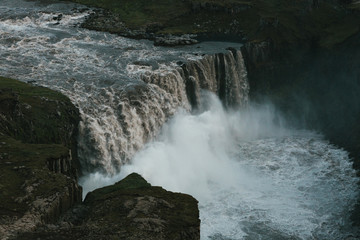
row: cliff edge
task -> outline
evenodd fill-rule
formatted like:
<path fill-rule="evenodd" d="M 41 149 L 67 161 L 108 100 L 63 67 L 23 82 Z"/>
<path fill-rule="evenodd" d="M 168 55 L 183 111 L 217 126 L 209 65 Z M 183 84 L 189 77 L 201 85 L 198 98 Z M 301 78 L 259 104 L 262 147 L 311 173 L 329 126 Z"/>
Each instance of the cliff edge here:
<path fill-rule="evenodd" d="M 0 77 L 0 174 L 1 178 L 0 187 L 0 239 L 6 239 L 15 237 L 20 233 L 26 231 L 32 231 L 42 224 L 56 221 L 59 216 L 73 206 L 81 201 L 82 189 L 77 183 L 77 176 L 78 168 L 76 146 L 77 127 L 79 120 L 79 114 L 77 110 L 66 97 L 59 93 L 42 87 L 36 87 L 16 80 Z"/>
<path fill-rule="evenodd" d="M 74 209 L 70 212 L 58 223 L 56 228 L 51 225 L 45 226 L 34 232 L 25 233 L 18 238 L 26 240 L 34 239 L 73 240 L 82 239 L 87 240 L 110 239 L 139 240 L 137 239 L 162 240 L 172 239 L 177 240 L 200 240 L 200 224 L 198 207 L 198 203 L 194 198 L 189 195 L 169 192 L 160 187 L 151 186 L 147 181 L 138 174 L 132 173 L 124 179 L 113 185 L 98 189 L 88 194 L 83 204 Z"/>

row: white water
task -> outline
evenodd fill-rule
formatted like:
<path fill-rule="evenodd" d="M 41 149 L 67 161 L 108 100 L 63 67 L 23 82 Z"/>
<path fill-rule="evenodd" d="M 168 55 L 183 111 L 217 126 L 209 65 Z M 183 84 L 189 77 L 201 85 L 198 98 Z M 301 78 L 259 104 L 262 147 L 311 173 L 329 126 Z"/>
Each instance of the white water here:
<path fill-rule="evenodd" d="M 191 115 L 186 111 L 179 111 L 164 127 L 160 136 L 135 155 L 131 164 L 123 167 L 120 174 L 104 175 L 98 172 L 88 175 L 81 180 L 86 192 L 118 181 L 132 171 L 138 172 L 154 185 L 160 185 L 169 190 L 189 193 L 200 200 L 201 239 L 343 239 L 349 236 L 358 236 L 351 227 L 348 217 L 358 195 L 357 181 L 346 152 L 331 145 L 320 136 L 310 132 L 290 130 L 283 126 L 271 106 L 262 106 L 238 112 L 225 112 L 215 97 L 208 97 L 209 109 L 197 115 Z M 80 155 L 85 166 L 90 165 L 114 173 L 114 166 L 121 165 L 125 155 L 132 156 L 146 140 L 144 129 L 137 128 L 146 121 L 146 130 L 152 130 L 149 134 L 155 136 L 157 128 L 180 107 L 188 108 L 188 104 L 183 101 L 182 93 L 169 88 L 165 90 L 154 84 L 144 83 L 142 76 L 156 74 L 165 78 L 169 86 L 174 86 L 179 77 L 174 64 L 169 62 L 201 59 L 201 54 L 223 51 L 229 43 L 205 44 L 198 46 L 172 49 L 155 47 L 148 41 L 138 41 L 122 38 L 115 35 L 85 30 L 77 27 L 80 22 L 88 13 L 69 10 L 78 5 L 61 3 L 49 6 L 20 0 L 0 0 L 0 75 L 19 79 L 23 81 L 36 80 L 38 84 L 62 91 L 79 107 L 82 115 Z M 139 87 L 144 94 L 137 103 L 141 106 L 134 108 L 131 101 L 132 91 Z M 57 20 L 53 20 L 61 12 L 64 18 L 57 25 Z M 139 114 L 140 110 L 146 113 L 152 112 L 157 114 Z M 128 125 L 122 129 L 123 121 Z"/>
<path fill-rule="evenodd" d="M 358 193 L 355 174 L 346 152 L 331 145 L 320 136 L 312 132 L 287 129 L 279 123 L 279 119 L 270 105 L 255 107 L 239 112 L 225 112 L 216 97 L 209 96 L 210 109 L 198 115 L 191 115 L 182 110 L 165 126 L 158 140 L 148 144 L 144 150 L 136 154 L 131 165 L 124 166 L 120 174 L 112 177 L 106 177 L 99 174 L 90 175 L 81 180 L 85 193 L 101 186 L 112 184 L 132 172 L 138 172 L 153 185 L 159 185 L 170 191 L 189 193 L 199 200 L 201 220 L 201 239 L 342 239 L 355 235 L 349 224 L 348 216 Z"/>

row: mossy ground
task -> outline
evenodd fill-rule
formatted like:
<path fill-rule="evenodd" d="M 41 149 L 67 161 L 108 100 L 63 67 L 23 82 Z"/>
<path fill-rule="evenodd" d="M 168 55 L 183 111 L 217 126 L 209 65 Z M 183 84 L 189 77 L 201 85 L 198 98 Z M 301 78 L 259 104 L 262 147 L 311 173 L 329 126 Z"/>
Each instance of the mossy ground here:
<path fill-rule="evenodd" d="M 61 143 L 70 147 L 71 141 L 70 137 L 71 133 L 66 133 L 71 130 L 72 124 L 76 125 L 79 120 L 77 109 L 73 107 L 69 99 L 60 93 L 43 87 L 32 86 L 16 80 L 0 77 L 0 111 L 3 117 L 0 122 L 0 132 L 11 136 L 24 142 L 33 143 Z"/>
<path fill-rule="evenodd" d="M 104 200 L 103 198 L 107 198 L 112 195 L 112 193 L 116 195 L 118 190 L 133 189 L 147 188 L 151 187 L 151 185 L 145 181 L 142 177 L 140 177 L 136 174 L 131 174 L 123 180 L 113 185 L 98 189 L 90 194 L 87 195 L 86 200 L 88 202 L 96 201 L 100 201 L 100 202 Z"/>
<path fill-rule="evenodd" d="M 199 213 L 196 200 L 189 195 L 169 192 L 160 187 L 155 187 L 146 182 L 139 174 L 133 173 L 121 181 L 113 185 L 98 189 L 88 194 L 84 202 L 88 206 L 93 209 L 88 216 L 88 223 L 101 221 L 105 227 L 100 230 L 106 235 L 110 235 L 114 234 L 113 229 L 119 229 L 119 226 L 132 239 L 136 239 L 137 234 L 144 234 L 152 239 L 156 239 L 157 234 L 159 239 L 163 239 L 163 233 L 168 237 L 165 239 L 188 239 L 184 236 L 180 237 L 180 233 L 187 232 L 191 229 L 198 230 L 200 224 Z M 158 233 L 155 226 L 151 229 L 142 229 L 142 225 L 137 222 L 145 219 L 155 219 L 161 223 L 162 229 Z"/>
<path fill-rule="evenodd" d="M 241 33 L 251 41 L 261 41 L 270 39 L 274 42 L 280 44 L 293 43 L 300 44 L 304 41 L 313 41 L 322 47 L 331 48 L 358 32 L 360 23 L 359 4 L 353 4 L 345 5 L 336 3 L 322 2 L 317 6 L 313 6 L 306 0 L 295 1 L 281 0 L 224 0 L 220 1 L 210 0 L 137 0 L 130 1 L 124 0 L 71 0 L 76 2 L 110 10 L 118 15 L 119 19 L 132 29 L 140 29 L 155 24 L 161 27 L 154 32 L 160 34 L 213 33 L 219 34 L 232 32 L 236 34 Z M 116 32 L 116 29 L 110 29 L 110 32 Z"/>
<path fill-rule="evenodd" d="M 87 195 L 83 205 L 86 209 L 81 221 L 74 224 L 74 226 L 60 230 L 48 229 L 40 230 L 36 232 L 31 232 L 20 235 L 20 239 L 28 240 L 33 239 L 53 239 L 57 240 L 74 239 L 94 240 L 103 239 L 112 239 L 135 240 L 142 239 L 157 240 L 178 239 L 191 240 L 200 239 L 200 228 L 199 211 L 197 205 L 197 201 L 189 195 L 169 192 L 160 187 L 151 186 L 147 181 L 138 174 L 133 173 L 128 176 L 116 184 L 95 190 Z"/>
<path fill-rule="evenodd" d="M 68 153 L 68 149 L 62 145 L 50 144 L 26 144 L 4 135 L 0 136 L 0 201 L 0 215 L 9 217 L 13 216 L 20 217 L 29 209 L 29 205 L 37 197 L 45 198 L 54 194 L 66 185 L 67 179 L 64 175 L 50 172 L 47 166 L 47 159 L 52 158 L 59 158 L 59 156 L 66 156 Z M 27 191 L 25 187 L 30 187 Z"/>

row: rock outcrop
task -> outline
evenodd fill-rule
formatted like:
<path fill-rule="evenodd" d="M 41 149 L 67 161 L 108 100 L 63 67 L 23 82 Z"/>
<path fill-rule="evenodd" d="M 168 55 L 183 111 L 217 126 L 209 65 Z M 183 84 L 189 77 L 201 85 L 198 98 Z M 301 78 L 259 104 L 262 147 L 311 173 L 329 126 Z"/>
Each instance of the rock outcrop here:
<path fill-rule="evenodd" d="M 45 88 L 32 86 L 15 80 L 0 77 L 0 194 L 0 239 L 16 238 L 19 233 L 26 231 L 31 231 L 46 223 L 57 221 L 58 217 L 76 204 L 81 202 L 82 189 L 77 183 L 77 174 L 78 170 L 76 146 L 77 128 L 79 117 L 77 110 L 66 97 L 59 93 Z"/>
<path fill-rule="evenodd" d="M 18 239 L 53 239 L 57 240 L 64 239 L 70 240 L 81 239 L 93 240 L 104 239 L 117 239 L 136 240 L 140 239 L 157 240 L 165 240 L 169 239 L 184 240 L 196 240 L 200 239 L 200 227 L 199 212 L 197 206 L 197 201 L 192 197 L 185 194 L 168 192 L 160 187 L 155 187 L 146 182 L 140 175 L 133 173 L 114 185 L 102 188 L 89 193 L 86 198 L 83 205 L 72 211 L 59 222 L 54 225 L 49 225 L 39 229 L 35 232 L 24 233 Z"/>
<path fill-rule="evenodd" d="M 170 35 L 163 36 L 159 36 L 155 37 L 154 44 L 154 45 L 161 46 L 169 46 L 167 47 L 182 45 L 189 45 L 198 43 L 198 41 L 193 38 L 197 36 L 196 35 L 192 35 L 186 34 L 179 36 L 174 36 L 170 34 Z"/>

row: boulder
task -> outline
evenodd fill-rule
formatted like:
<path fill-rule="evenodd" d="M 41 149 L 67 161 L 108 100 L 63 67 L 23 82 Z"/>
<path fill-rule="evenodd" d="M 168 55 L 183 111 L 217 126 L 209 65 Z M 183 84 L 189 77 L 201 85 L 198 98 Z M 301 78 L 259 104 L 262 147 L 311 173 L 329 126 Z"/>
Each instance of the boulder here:
<path fill-rule="evenodd" d="M 198 206 L 198 201 L 189 195 L 178 193 L 169 192 L 160 187 L 152 186 L 138 174 L 133 173 L 121 181 L 113 185 L 102 188 L 89 193 L 85 199 L 84 204 L 72 210 L 68 215 L 55 225 L 49 225 L 40 229 L 37 231 L 23 234 L 17 239 L 54 239 L 58 240 L 67 239 L 88 239 L 86 240 L 110 239 L 139 240 L 137 239 L 158 240 L 165 240 L 169 239 L 176 240 L 191 240 L 200 239 L 200 224 Z"/>

